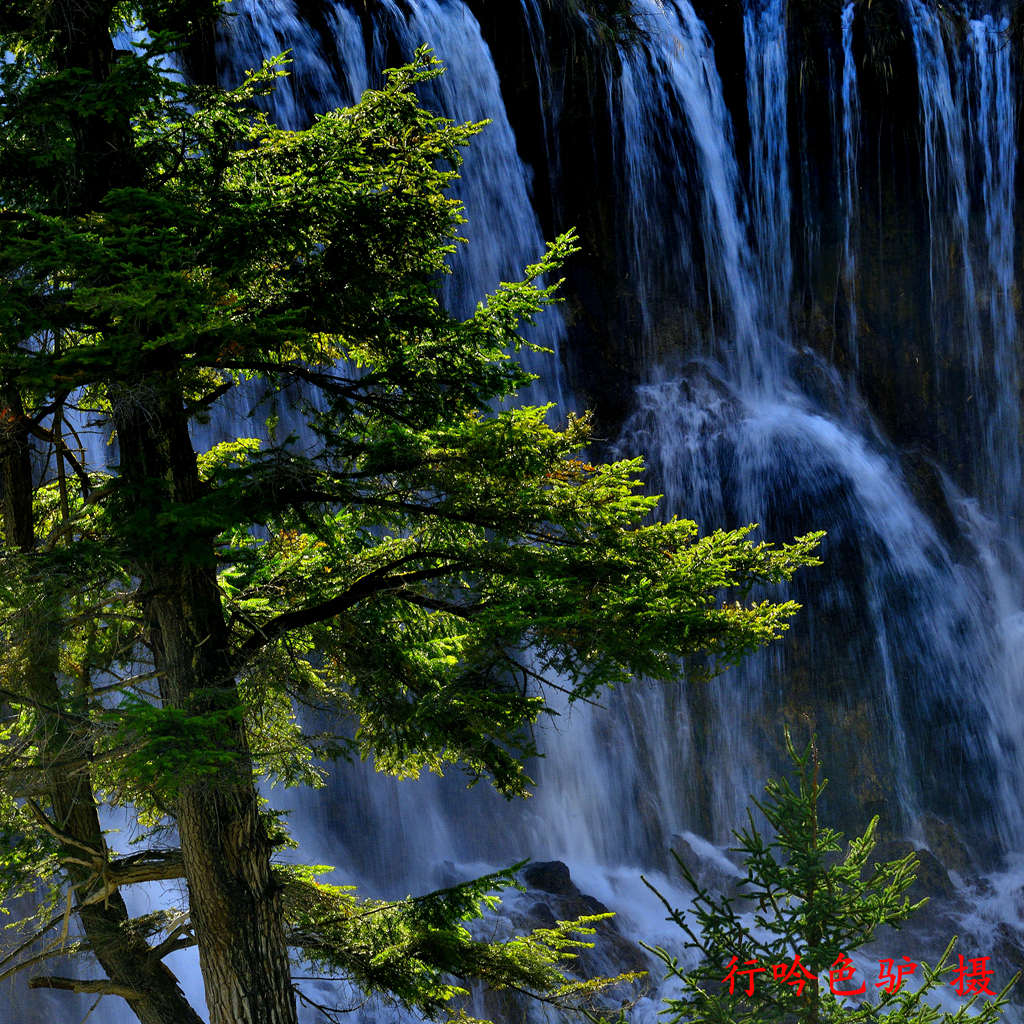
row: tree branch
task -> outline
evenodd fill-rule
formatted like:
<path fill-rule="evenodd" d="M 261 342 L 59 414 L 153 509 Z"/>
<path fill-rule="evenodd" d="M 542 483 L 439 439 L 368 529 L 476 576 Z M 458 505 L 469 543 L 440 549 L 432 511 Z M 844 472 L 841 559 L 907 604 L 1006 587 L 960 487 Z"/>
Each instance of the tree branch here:
<path fill-rule="evenodd" d="M 97 862 L 101 863 L 105 858 L 104 852 L 81 842 L 61 831 L 53 824 L 35 801 L 30 798 L 26 798 L 26 805 L 40 826 L 60 842 L 64 846 L 71 846 L 85 851 Z M 45 764 L 40 770 L 46 770 Z"/>
<path fill-rule="evenodd" d="M 188 934 L 192 922 L 187 918 L 181 923 L 174 927 L 162 941 L 151 949 L 149 956 L 154 959 L 161 960 L 171 953 L 198 944 L 193 934 Z"/>
<path fill-rule="evenodd" d="M 448 564 L 397 575 L 387 575 L 396 564 L 420 559 L 422 555 L 409 556 L 376 570 L 361 578 L 343 593 L 327 601 L 280 614 L 266 623 L 238 649 L 235 659 L 236 665 L 240 667 L 246 663 L 262 648 L 287 632 L 328 620 L 340 614 L 366 598 L 388 591 L 400 590 L 408 584 L 436 578 L 466 568 L 462 563 Z"/>
<path fill-rule="evenodd" d="M 66 990 L 79 993 L 88 993 L 120 996 L 129 1000 L 137 1000 L 145 998 L 144 994 L 134 989 L 105 980 L 88 979 L 84 980 L 70 978 L 49 976 L 40 976 L 29 980 L 28 987 L 33 989 L 44 988 Z"/>
<path fill-rule="evenodd" d="M 52 432 L 36 424 L 26 417 L 28 432 L 37 438 L 57 447 L 59 454 L 71 467 L 79 481 L 84 497 L 88 497 L 92 490 L 92 484 L 87 472 L 75 457 L 66 443 Z"/>
<path fill-rule="evenodd" d="M 185 410 L 188 415 L 193 415 L 208 408 L 224 395 L 237 385 L 234 381 L 229 380 L 219 385 L 210 392 L 194 402 L 186 404 Z"/>

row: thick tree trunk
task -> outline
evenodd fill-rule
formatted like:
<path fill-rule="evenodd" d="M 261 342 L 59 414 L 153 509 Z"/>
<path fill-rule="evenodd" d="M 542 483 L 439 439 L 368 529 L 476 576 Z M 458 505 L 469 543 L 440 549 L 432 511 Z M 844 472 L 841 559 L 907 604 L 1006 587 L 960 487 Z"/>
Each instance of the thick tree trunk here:
<path fill-rule="evenodd" d="M 294 994 L 282 921 L 280 895 L 271 876 L 265 832 L 257 813 L 255 792 L 239 786 L 229 790 L 216 782 L 192 787 L 179 798 L 177 818 L 183 851 L 188 850 L 185 860 L 211 1024 L 297 1024 Z"/>
<path fill-rule="evenodd" d="M 21 651 L 22 677 L 5 681 L 7 687 L 36 702 L 37 744 L 51 822 L 71 843 L 62 844 L 61 856 L 74 859 L 64 864 L 67 876 L 76 889 L 79 917 L 88 943 L 112 983 L 136 994 L 125 998 L 142 1024 L 203 1024 L 183 995 L 172 972 L 158 959 L 146 941 L 132 932 L 128 911 L 119 891 L 113 891 L 100 903 L 81 906 L 95 889 L 104 887 L 102 872 L 106 850 L 87 768 L 71 773 L 49 766 L 66 759 L 77 746 L 88 746 L 88 739 L 77 734 L 68 717 L 62 714 L 63 701 L 57 682 L 61 629 L 58 599 L 48 600 L 44 581 L 37 588 L 40 601 L 27 603 L 21 620 L 12 631 Z M 0 445 L 0 477 L 3 481 L 4 539 L 8 547 L 28 554 L 35 547 L 31 458 L 20 400 L 15 389 L 5 388 L 2 395 L 14 423 Z M 78 863 L 90 857 L 82 847 L 93 852 L 93 867 Z"/>
<path fill-rule="evenodd" d="M 261 819 L 244 725 L 237 714 L 239 698 L 229 661 L 225 623 L 216 576 L 212 540 L 189 522 L 189 510 L 202 492 L 181 397 L 170 376 L 153 375 L 146 384 L 114 399 L 114 415 L 121 452 L 121 468 L 136 517 L 145 509 L 141 522 L 172 521 L 171 507 L 180 510 L 173 536 L 138 535 L 135 559 L 144 594 L 151 638 L 165 704 L 195 715 L 220 715 L 216 754 L 231 760 L 179 781 L 173 797 L 211 1024 L 298 1024 L 279 890 L 270 871 L 271 846 Z M 196 751 L 197 764 L 203 760 L 203 751 Z"/>
<path fill-rule="evenodd" d="M 129 118 L 115 103 L 105 110 L 86 107 L 85 111 L 72 109 L 69 114 L 69 123 L 75 142 L 76 159 L 73 179 L 67 182 L 63 201 L 69 209 L 86 211 L 94 208 L 110 189 L 134 183 L 138 176 Z M 61 67 L 84 71 L 98 83 L 109 79 L 115 56 L 115 48 L 110 32 L 112 12 L 117 0 L 56 0 L 50 7 L 47 18 L 54 29 L 57 61 Z"/>

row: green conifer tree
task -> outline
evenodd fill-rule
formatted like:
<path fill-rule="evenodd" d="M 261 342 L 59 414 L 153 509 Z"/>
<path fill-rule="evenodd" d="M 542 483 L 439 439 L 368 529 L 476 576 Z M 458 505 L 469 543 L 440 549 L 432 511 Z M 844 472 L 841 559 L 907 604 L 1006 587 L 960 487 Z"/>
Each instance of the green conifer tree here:
<path fill-rule="evenodd" d="M 392 905 L 366 904 L 279 863 L 284 829 L 260 802 L 259 781 L 317 784 L 330 756 L 360 755 L 397 776 L 456 766 L 513 797 L 529 790 L 525 764 L 552 684 L 580 698 L 635 676 L 702 678 L 779 636 L 795 606 L 750 596 L 813 562 L 813 536 L 779 548 L 750 541 L 748 529 L 702 535 L 690 521 L 648 522 L 657 500 L 640 495 L 639 459 L 604 465 L 586 461 L 587 417 L 550 426 L 547 409 L 507 407 L 531 377 L 513 357 L 526 344 L 519 330 L 555 298 L 550 279 L 575 248 L 566 234 L 517 281 L 499 283 L 468 320 L 455 319 L 438 300 L 438 280 L 459 240 L 460 206 L 450 195 L 461 149 L 484 126 L 455 124 L 424 109 L 414 89 L 441 70 L 425 51 L 349 110 L 326 113 L 303 131 L 282 131 L 259 107 L 284 68 L 273 56 L 234 90 L 187 83 L 172 67 L 189 33 L 207 30 L 220 11 L 213 0 L 12 0 L 0 12 L 0 399 L 3 555 L 0 559 L 0 686 L 5 704 L 0 871 L 5 894 L 49 886 L 38 920 L 7 952 L 0 973 L 31 967 L 35 985 L 123 998 L 144 1024 L 197 1024 L 163 957 L 196 945 L 212 1024 L 295 1024 L 293 961 L 315 964 L 435 1017 L 472 978 L 552 997 L 568 991 L 554 966 L 569 940 L 564 928 L 499 945 L 474 941 L 462 923 L 483 907 L 488 881 Z M 184 879 L 188 897 L 165 911 L 133 920 L 120 890 L 153 879 Z M 97 804 L 133 809 L 143 838 L 133 852 L 115 849 L 100 827 Z M 73 948 L 95 957 L 100 978 L 53 973 L 47 966 Z M 235 409 L 238 435 L 218 443 L 200 427 L 226 406 Z M 300 724 L 299 705 L 330 711 L 337 735 L 310 734 Z M 81 438 L 86 428 L 116 444 L 108 461 Z M 114 42 L 129 27 L 141 41 L 134 51 Z M 72 914 L 83 934 L 68 943 Z"/>
<path fill-rule="evenodd" d="M 734 833 L 745 871 L 732 896 L 718 895 L 701 887 L 690 869 L 675 855 L 686 882 L 697 892 L 688 913 L 674 906 L 648 882 L 686 936 L 686 946 L 700 952 L 701 962 L 689 971 L 666 948 L 645 946 L 665 964 L 668 978 L 679 984 L 680 993 L 664 999 L 667 1024 L 960 1024 L 995 1024 L 1016 977 L 986 1000 L 976 991 L 954 1012 L 943 1011 L 928 1002 L 939 987 L 948 984 L 955 939 L 933 966 L 920 962 L 906 984 L 898 984 L 901 960 L 889 964 L 890 978 L 884 988 L 855 969 L 849 954 L 870 942 L 880 927 L 898 928 L 927 901 L 911 902 L 907 894 L 916 877 L 916 855 L 881 864 L 871 860 L 878 817 L 842 851 L 842 835 L 819 822 L 818 804 L 825 786 L 814 741 L 801 754 L 786 733 L 786 745 L 796 780 L 769 780 L 764 799 L 752 801 L 775 834 L 767 839 L 748 809 L 748 826 Z"/>

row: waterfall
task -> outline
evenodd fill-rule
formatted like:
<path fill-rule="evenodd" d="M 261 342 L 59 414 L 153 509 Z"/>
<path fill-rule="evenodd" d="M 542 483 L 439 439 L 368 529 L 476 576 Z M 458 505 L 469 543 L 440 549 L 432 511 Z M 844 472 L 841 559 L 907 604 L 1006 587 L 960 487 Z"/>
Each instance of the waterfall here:
<path fill-rule="evenodd" d="M 957 441 L 971 454 L 971 472 L 959 485 L 974 486 L 973 498 L 956 491 L 955 509 L 965 535 L 975 545 L 983 582 L 980 599 L 991 624 L 986 695 L 993 707 L 993 737 L 998 750 L 1000 803 L 1015 827 L 1003 834 L 1010 849 L 1020 840 L 1021 725 L 1018 711 L 1024 666 L 1022 551 L 1021 371 L 1017 327 L 1015 269 L 1016 92 L 1012 78 L 1008 19 L 989 16 L 966 20 L 965 42 L 960 46 L 946 36 L 939 14 L 917 0 L 909 0 L 925 143 L 926 184 L 932 227 L 933 340 L 938 381 L 959 369 L 967 386 L 939 390 L 941 400 L 954 408 L 960 398 L 963 410 Z M 954 316 L 947 289 L 956 284 L 943 271 L 959 264 L 962 316 Z"/>
<path fill-rule="evenodd" d="M 988 293 L 987 308 L 980 311 L 987 319 L 987 354 L 974 361 L 986 363 L 991 380 L 977 383 L 993 396 L 985 405 L 984 444 L 991 475 L 986 494 L 1001 515 L 1014 518 L 1020 530 L 1022 464 L 1020 452 L 1021 369 L 1017 341 L 1016 287 L 1014 277 L 1014 235 L 1016 151 L 1016 98 L 1011 76 L 1011 49 L 1008 36 L 1009 21 L 988 16 L 970 21 L 968 36 L 968 88 L 963 102 L 968 106 L 966 121 L 975 163 L 981 167 L 981 194 L 983 213 L 984 290 Z"/>
<path fill-rule="evenodd" d="M 974 277 L 969 240 L 970 206 L 963 111 L 955 96 L 953 70 L 949 65 L 940 12 L 920 0 L 908 0 L 914 47 L 917 60 L 918 80 L 924 138 L 924 163 L 931 232 L 931 261 L 930 270 L 933 316 L 933 330 L 937 344 L 949 315 L 949 306 L 943 307 L 951 282 L 943 278 L 952 246 L 961 269 L 960 284 L 965 312 L 964 331 L 973 362 L 979 356 L 979 340 L 975 298 Z M 941 377 L 941 353 L 937 350 L 935 360 L 936 374 Z"/>
<path fill-rule="evenodd" d="M 846 321 L 847 341 L 852 363 L 856 366 L 859 360 L 857 338 L 857 268 L 856 253 L 858 169 L 860 117 L 856 63 L 853 50 L 853 29 L 856 7 L 854 0 L 849 0 L 843 8 L 841 22 L 842 59 L 841 104 L 841 130 L 842 148 L 839 179 L 843 223 L 842 246 L 840 269 L 841 282 L 846 301 Z"/>
<path fill-rule="evenodd" d="M 658 0 L 638 0 L 638 16 L 651 30 L 643 46 L 620 49 L 621 72 L 618 80 L 616 136 L 621 152 L 622 193 L 628 202 L 631 274 L 637 282 L 646 333 L 651 329 L 647 314 L 657 300 L 650 294 L 653 268 L 664 260 L 680 280 L 692 267 L 691 255 L 679 247 L 692 243 L 693 232 L 686 222 L 697 219 L 697 235 L 703 244 L 709 321 L 718 326 L 707 342 L 717 335 L 731 337 L 737 353 L 752 374 L 759 363 L 758 301 L 746 238 L 746 226 L 739 203 L 739 181 L 728 113 L 720 89 L 711 85 L 718 80 L 712 39 L 687 0 L 663 3 Z M 699 200 L 698 208 L 691 211 L 668 169 L 685 176 L 688 163 L 695 163 Z M 679 126 L 676 111 L 684 111 L 685 121 Z M 663 267 L 657 280 L 664 285 Z"/>
<path fill-rule="evenodd" d="M 357 97 L 337 73 L 337 64 L 323 58 L 321 44 L 316 33 L 300 16 L 294 0 L 285 0 L 272 6 L 247 0 L 231 8 L 237 16 L 227 19 L 224 29 L 217 42 L 217 56 L 219 64 L 230 66 L 230 84 L 235 85 L 245 71 L 259 68 L 265 60 L 286 51 L 290 53 L 289 76 L 279 82 L 274 92 L 273 109 L 275 118 L 282 127 L 293 129 L 300 128 L 307 122 L 310 103 L 323 104 L 323 110 L 345 105 Z"/>
<path fill-rule="evenodd" d="M 1012 285 L 1013 170 L 1016 162 L 1013 129 L 1013 99 L 1009 86 L 1009 47 L 998 43 L 992 18 L 970 23 L 968 36 L 971 61 L 947 39 L 942 11 L 919 0 L 907 0 L 917 64 L 924 145 L 925 180 L 931 230 L 931 283 L 933 363 L 937 391 L 944 404 L 963 407 L 968 413 L 954 431 L 950 442 L 966 450 L 979 451 L 966 484 L 978 490 L 991 508 L 1008 494 L 997 481 L 1002 469 L 996 464 L 1005 453 L 1005 440 L 998 439 L 1014 416 L 998 395 L 1005 381 L 992 379 L 995 366 L 1012 358 L 998 336 L 1006 329 L 1004 302 Z M 985 233 L 982 237 L 989 266 L 981 269 L 972 237 L 972 198 L 970 186 L 978 159 L 984 168 Z M 985 330 L 980 298 L 989 283 L 984 277 L 989 268 L 993 273 L 991 305 L 996 336 Z"/>
<path fill-rule="evenodd" d="M 760 535 L 776 540 L 826 528 L 825 565 L 793 584 L 803 605 L 789 640 L 749 659 L 704 689 L 638 684 L 601 696 L 602 707 L 564 706 L 539 743 L 548 755 L 530 770 L 539 783 L 531 800 L 511 806 L 481 786 L 467 793 L 458 777 L 395 784 L 364 765 L 342 766 L 319 797 L 272 794 L 292 810 L 306 860 L 338 865 L 338 882 L 361 884 L 367 895 L 397 897 L 528 858 L 566 860 L 579 887 L 619 912 L 623 933 L 679 946 L 637 875 L 668 870 L 671 837 L 686 834 L 724 845 L 766 776 L 779 770 L 782 721 L 820 735 L 834 808 L 851 828 L 882 812 L 887 833 L 933 844 L 936 825 L 953 824 L 991 868 L 1024 841 L 1021 687 L 1024 659 L 1020 362 L 1015 264 L 1016 90 L 1006 20 L 991 14 L 963 19 L 959 35 L 926 0 L 903 0 L 915 65 L 920 125 L 922 192 L 927 208 L 930 293 L 921 298 L 931 330 L 920 385 L 941 409 L 944 434 L 933 450 L 907 453 L 871 401 L 858 340 L 877 327 L 861 307 L 866 246 L 883 244 L 865 225 L 872 212 L 861 199 L 870 97 L 858 73 L 857 25 L 866 5 L 848 0 L 837 14 L 831 160 L 839 204 L 834 255 L 853 372 L 841 374 L 800 312 L 800 271 L 793 261 L 790 34 L 786 0 L 746 0 L 736 52 L 728 55 L 689 0 L 635 0 L 638 38 L 603 40 L 586 19 L 595 86 L 609 112 L 615 192 L 606 202 L 620 233 L 610 259 L 631 317 L 625 325 L 640 381 L 608 447 L 617 455 L 644 454 L 666 514 L 692 517 L 708 528 L 760 523 Z M 472 144 L 455 191 L 466 204 L 468 241 L 444 287 L 449 306 L 461 313 L 543 251 L 541 223 L 502 81 L 473 3 L 459 0 L 379 0 L 369 5 L 323 0 L 320 29 L 304 21 L 305 4 L 235 0 L 219 58 L 234 76 L 269 54 L 291 48 L 294 69 L 272 100 L 280 122 L 298 127 L 315 112 L 352 101 L 424 41 L 448 64 L 446 76 L 424 89 L 425 100 L 449 118 L 492 122 Z M 528 75 L 545 102 L 536 122 L 554 191 L 551 215 L 558 220 L 568 163 L 558 146 L 568 111 L 563 69 L 554 69 L 546 3 L 520 0 Z M 554 309 L 541 318 L 531 337 L 554 354 L 534 367 L 545 378 L 534 398 L 567 403 L 588 381 L 562 378 L 567 322 Z M 730 59 L 747 107 L 738 111 L 720 70 Z M 356 1024 L 385 1024 L 399 1018 L 369 1005 L 351 1017 Z M 664 340 L 682 319 L 694 346 L 678 353 Z M 986 901 L 974 926 L 983 935 L 999 911 Z M 638 1023 L 656 1019 L 656 998 L 638 1008 Z M 235 424 L 225 415 L 210 428 L 228 438 Z M 997 886 L 1020 885 L 1012 864 Z"/>
<path fill-rule="evenodd" d="M 988 295 L 978 312 L 982 326 L 983 354 L 972 362 L 983 366 L 984 379 L 973 382 L 988 399 L 978 407 L 985 417 L 976 440 L 983 472 L 977 501 L 963 500 L 961 504 L 965 531 L 976 546 L 985 573 L 996 634 L 993 698 L 997 703 L 998 737 L 1004 756 L 1003 805 L 1016 810 L 1019 804 L 1020 738 L 1024 728 L 1019 712 L 1024 666 L 1024 524 L 1024 464 L 1021 457 L 1021 375 L 1015 261 L 1016 92 L 1012 78 L 1008 19 L 989 16 L 968 21 L 964 103 L 969 148 L 974 166 L 980 168 L 981 231 L 980 292 Z"/>
<path fill-rule="evenodd" d="M 748 110 L 752 138 L 750 168 L 753 230 L 756 238 L 759 276 L 769 327 L 783 332 L 787 325 L 793 271 L 790 238 L 791 194 L 789 180 L 788 107 L 789 64 L 787 46 L 788 3 L 784 0 L 753 0 L 747 6 L 744 18 L 745 49 L 747 68 Z"/>
<path fill-rule="evenodd" d="M 827 527 L 826 568 L 799 583 L 806 607 L 794 627 L 795 643 L 763 652 L 701 691 L 639 685 L 603 697 L 604 708 L 564 708 L 546 738 L 535 797 L 516 808 L 450 779 L 396 785 L 359 766 L 334 778 L 324 802 L 297 805 L 316 856 L 379 893 L 395 895 L 524 857 L 565 859 L 579 885 L 621 911 L 623 927 L 657 939 L 659 915 L 633 889 L 637 868 L 667 869 L 666 847 L 673 834 L 695 833 L 724 843 L 763 779 L 777 767 L 782 719 L 814 725 L 834 771 L 848 778 L 846 814 L 862 824 L 863 807 L 885 807 L 889 832 L 928 842 L 930 818 L 950 818 L 995 849 L 1012 850 L 1024 833 L 1014 793 L 1021 779 L 1015 681 L 1024 662 L 1024 618 L 991 511 L 938 466 L 931 470 L 972 553 L 968 558 L 922 507 L 899 454 L 854 388 L 794 328 L 786 5 L 779 0 L 748 0 L 743 25 L 750 169 L 742 173 L 714 40 L 688 0 L 635 0 L 642 35 L 594 58 L 605 85 L 624 234 L 618 255 L 638 308 L 636 349 L 648 362 L 661 357 L 660 323 L 681 302 L 702 308 L 699 344 L 681 373 L 678 358 L 648 366 L 614 448 L 621 454 L 645 453 L 667 514 L 684 514 L 710 526 L 760 522 L 766 537 Z M 1013 84 L 997 21 L 973 21 L 962 66 L 953 61 L 937 15 L 919 0 L 905 0 L 917 62 L 930 236 L 934 374 L 944 388 L 953 352 L 968 363 L 978 410 L 1006 409 L 989 435 L 977 434 L 980 412 L 968 414 L 990 465 L 1002 465 L 1004 494 L 1014 490 L 1008 440 L 996 437 L 1014 414 L 1013 137 Z M 458 191 L 468 205 L 470 246 L 457 266 L 449 301 L 466 304 L 539 248 L 540 230 L 494 65 L 475 18 L 459 0 L 424 0 L 408 7 L 382 0 L 373 12 L 371 53 L 342 5 L 331 8 L 347 79 L 371 83 L 390 54 L 428 40 L 451 68 L 430 99 L 449 117 L 495 119 L 470 152 Z M 837 27 L 842 57 L 839 130 L 835 132 L 841 231 L 836 262 L 843 280 L 851 345 L 857 332 L 861 111 L 852 2 L 845 4 Z M 522 0 L 532 75 L 542 95 L 554 94 L 540 126 L 549 155 L 558 140 L 563 96 L 535 0 Z M 972 214 L 969 167 L 981 167 L 983 228 Z M 1002 391 L 995 395 L 982 347 L 992 337 Z M 563 165 L 555 151 L 550 170 L 557 189 Z M 992 243 L 980 261 L 971 233 Z M 956 320 L 957 340 L 941 329 Z"/>
<path fill-rule="evenodd" d="M 786 314 L 791 271 L 787 164 L 785 28 L 780 6 L 755 4 L 746 13 L 745 34 L 751 139 L 750 196 L 741 195 L 721 83 L 698 34 L 686 36 L 690 46 L 655 50 L 661 58 L 656 89 L 679 87 L 678 107 L 685 110 L 696 136 L 703 192 L 705 262 L 715 279 L 736 284 L 727 294 L 738 319 L 725 322 L 702 371 L 684 381 L 665 373 L 640 389 L 618 446 L 620 453 L 646 452 L 657 490 L 666 494 L 666 513 L 693 515 L 702 523 L 763 523 L 771 536 L 806 530 L 828 508 L 826 557 L 856 559 L 841 570 L 852 575 L 816 584 L 810 614 L 828 622 L 838 608 L 857 609 L 860 637 L 841 641 L 808 628 L 812 660 L 870 667 L 866 679 L 822 679 L 840 712 L 827 727 L 828 715 L 805 708 L 841 747 L 844 715 L 864 718 L 866 761 L 847 751 L 856 766 L 892 794 L 901 812 L 898 827 L 912 832 L 947 780 L 929 766 L 921 725 L 942 729 L 961 766 L 959 806 L 970 801 L 966 777 L 996 755 L 1003 737 L 990 708 L 996 659 L 983 584 L 964 569 L 917 505 L 892 452 L 853 400 L 835 409 L 822 402 L 843 389 L 830 368 L 798 347 Z M 784 692 L 795 666 L 778 651 L 751 660 L 715 687 L 700 728 L 717 738 L 700 751 L 703 806 L 673 804 L 721 839 L 727 835 L 763 763 L 758 718 L 781 717 L 786 706 L 812 699 Z M 844 13 L 844 118 L 846 217 L 845 250 L 853 264 L 856 80 L 852 61 L 852 8 Z M 633 140 L 631 166 L 647 169 L 630 183 L 660 182 L 666 156 L 644 142 L 667 137 L 650 110 L 623 103 L 623 117 L 644 116 L 643 124 L 624 123 L 621 132 Z M 950 678 L 969 707 L 952 722 L 941 721 L 948 708 L 944 690 Z M 1019 827 L 1020 815 L 1007 799 L 1001 820 L 1007 842 Z M 671 4 L 663 17 L 672 32 L 688 22 L 683 4 Z M 809 392 L 797 375 L 812 371 L 825 379 L 825 396 Z M 649 64 L 623 55 L 623 76 L 637 76 Z M 643 209 L 656 208 L 654 191 L 638 192 L 633 202 Z M 695 711 L 688 707 L 679 719 L 684 732 L 692 727 Z M 649 708 L 642 721 L 673 723 Z M 629 94 L 645 94 L 630 77 Z M 744 226 L 744 209 L 755 223 Z M 660 828 L 673 827 L 667 814 Z"/>

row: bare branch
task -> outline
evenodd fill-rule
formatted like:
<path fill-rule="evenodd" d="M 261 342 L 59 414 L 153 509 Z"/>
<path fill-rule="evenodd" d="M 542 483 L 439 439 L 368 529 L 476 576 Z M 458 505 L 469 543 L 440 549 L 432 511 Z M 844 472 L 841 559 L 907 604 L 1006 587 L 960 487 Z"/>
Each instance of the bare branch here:
<path fill-rule="evenodd" d="M 197 941 L 191 931 L 191 920 L 186 915 L 183 921 L 171 930 L 165 938 L 157 945 L 152 948 L 149 956 L 154 959 L 160 960 L 173 952 L 196 945 Z"/>
<path fill-rule="evenodd" d="M 88 979 L 82 980 L 71 978 L 48 976 L 40 976 L 29 980 L 28 987 L 33 989 L 42 988 L 58 989 L 81 993 L 98 993 L 102 995 L 111 995 L 120 996 L 129 1000 L 137 1000 L 145 998 L 144 994 L 134 989 L 105 980 Z"/>
<path fill-rule="evenodd" d="M 54 825 L 35 801 L 29 798 L 26 803 L 37 823 L 63 845 L 76 847 L 89 853 L 96 863 L 102 863 L 105 859 L 105 852 L 84 844 L 63 832 Z"/>

